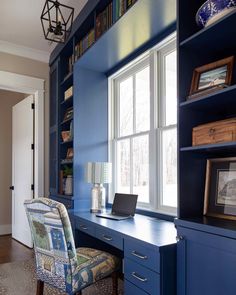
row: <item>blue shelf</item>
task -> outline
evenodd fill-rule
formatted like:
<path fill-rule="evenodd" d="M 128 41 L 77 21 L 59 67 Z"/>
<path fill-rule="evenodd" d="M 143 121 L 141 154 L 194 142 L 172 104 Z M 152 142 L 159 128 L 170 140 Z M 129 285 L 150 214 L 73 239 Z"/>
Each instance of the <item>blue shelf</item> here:
<path fill-rule="evenodd" d="M 236 142 L 235 141 L 233 142 L 229 142 L 214 144 L 203 145 L 197 146 L 186 147 L 180 148 L 180 151 L 183 152 L 213 152 L 219 150 L 222 152 L 224 150 L 228 150 L 232 151 L 233 147 L 235 150 L 236 146 Z"/>
<path fill-rule="evenodd" d="M 62 142 L 59 144 L 64 145 L 68 145 L 73 143 L 73 140 L 69 140 L 69 141 Z"/>
<path fill-rule="evenodd" d="M 62 166 L 67 165 L 73 165 L 73 161 L 69 162 L 64 162 L 62 163 L 61 161 L 60 165 Z"/>
<path fill-rule="evenodd" d="M 206 108 L 211 110 L 214 103 L 214 109 L 219 107 L 232 109 L 232 104 L 236 103 L 235 95 L 236 97 L 236 85 L 234 85 L 229 87 L 213 93 L 194 99 L 190 99 L 180 103 L 180 107 L 182 108 L 195 109 L 202 109 L 206 110 Z"/>
<path fill-rule="evenodd" d="M 174 0 L 163 1 L 151 0 L 138 0 L 131 9 L 130 9 L 105 33 L 95 42 L 77 62 L 80 66 L 88 69 L 104 73 L 106 73 L 127 58 L 133 53 L 154 38 L 163 33 L 170 27 L 174 25 L 176 21 L 176 1 Z"/>
<path fill-rule="evenodd" d="M 69 74 L 65 76 L 64 80 L 61 82 L 61 86 L 70 82 L 73 82 L 73 72 L 69 73 Z"/>
<path fill-rule="evenodd" d="M 73 101 L 73 95 L 71 96 L 65 100 L 61 102 L 61 106 L 68 106 L 72 105 Z"/>
<path fill-rule="evenodd" d="M 236 12 L 232 12 L 215 23 L 201 30 L 190 37 L 186 39 L 180 43 L 180 47 L 191 47 L 194 51 L 209 52 L 214 52 L 220 49 L 226 49 L 226 44 L 230 44 L 230 48 L 235 47 L 236 45 L 236 39 L 232 37 L 236 35 L 236 26 L 231 24 L 236 24 Z M 220 32 L 228 32 L 225 34 Z"/>
<path fill-rule="evenodd" d="M 73 120 L 73 117 L 69 119 L 62 122 L 61 121 L 61 125 L 63 125 L 69 123 Z"/>
<path fill-rule="evenodd" d="M 234 220 L 228 220 L 211 217 L 203 216 L 202 217 L 184 218 L 175 220 L 175 224 L 179 226 L 189 227 L 190 228 L 202 231 L 204 230 L 204 231 L 218 235 L 232 237 L 230 238 L 236 239 L 236 224 Z"/>

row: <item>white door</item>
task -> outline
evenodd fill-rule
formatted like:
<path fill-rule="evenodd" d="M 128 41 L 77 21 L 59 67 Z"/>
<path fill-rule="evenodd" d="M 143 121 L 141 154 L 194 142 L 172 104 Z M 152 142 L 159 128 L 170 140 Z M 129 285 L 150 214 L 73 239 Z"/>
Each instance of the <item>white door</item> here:
<path fill-rule="evenodd" d="M 27 246 L 32 248 L 32 242 L 30 230 L 24 206 L 24 200 L 33 198 L 33 190 L 32 186 L 34 182 L 34 152 L 32 146 L 34 142 L 34 111 L 32 107 L 33 100 L 33 96 L 29 96 L 17 104 L 13 107 L 12 142 L 12 190 L 12 237 Z"/>

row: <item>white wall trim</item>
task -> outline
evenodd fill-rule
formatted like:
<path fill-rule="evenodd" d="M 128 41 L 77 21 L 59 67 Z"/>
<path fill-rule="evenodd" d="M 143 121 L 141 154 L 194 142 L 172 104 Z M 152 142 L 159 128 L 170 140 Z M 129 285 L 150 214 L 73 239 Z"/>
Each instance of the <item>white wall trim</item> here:
<path fill-rule="evenodd" d="M 0 52 L 2 52 L 31 59 L 47 63 L 49 62 L 50 53 L 48 52 L 39 50 L 32 48 L 19 45 L 5 41 L 0 40 Z"/>
<path fill-rule="evenodd" d="M 0 89 L 3 89 L 13 91 L 30 94 L 33 94 L 37 91 L 44 91 L 44 83 L 45 81 L 41 79 L 27 76 L 13 73 L 4 71 L 0 71 Z"/>
<path fill-rule="evenodd" d="M 9 225 L 0 225 L 0 236 L 3 235 L 7 235 L 12 233 L 12 225 L 11 224 Z"/>
<path fill-rule="evenodd" d="M 42 197 L 44 196 L 44 88 L 45 80 L 27 76 L 1 71 L 0 72 L 0 89 L 7 90 L 34 95 L 35 103 L 35 161 L 34 165 L 35 169 L 34 173 L 35 177 L 35 189 L 34 194 L 35 198 Z"/>

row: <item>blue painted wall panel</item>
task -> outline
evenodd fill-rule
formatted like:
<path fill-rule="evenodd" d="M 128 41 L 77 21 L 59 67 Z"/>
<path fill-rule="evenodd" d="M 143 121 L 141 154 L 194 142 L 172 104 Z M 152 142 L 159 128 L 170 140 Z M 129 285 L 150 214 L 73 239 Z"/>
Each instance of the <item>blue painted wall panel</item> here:
<path fill-rule="evenodd" d="M 85 164 L 90 161 L 95 161 L 100 162 L 108 160 L 108 91 L 107 78 L 104 74 L 86 69 L 75 65 L 74 72 L 74 148 L 75 152 L 74 161 L 74 195 L 77 199 L 75 202 L 75 210 L 82 210 L 90 208 L 90 194 L 91 184 L 87 184 L 84 177 Z"/>

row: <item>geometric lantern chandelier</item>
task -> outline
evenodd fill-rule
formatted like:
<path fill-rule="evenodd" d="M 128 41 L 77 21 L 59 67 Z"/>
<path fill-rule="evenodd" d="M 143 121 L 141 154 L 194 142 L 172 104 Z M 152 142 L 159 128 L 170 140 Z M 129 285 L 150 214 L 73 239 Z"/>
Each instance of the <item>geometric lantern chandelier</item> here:
<path fill-rule="evenodd" d="M 46 0 L 42 13 L 40 17 L 44 33 L 45 39 L 55 42 L 61 43 L 65 43 L 71 32 L 74 14 L 74 8 L 68 6 L 63 4 L 61 4 L 56 0 Z"/>

